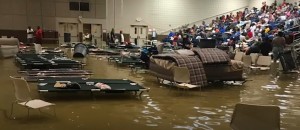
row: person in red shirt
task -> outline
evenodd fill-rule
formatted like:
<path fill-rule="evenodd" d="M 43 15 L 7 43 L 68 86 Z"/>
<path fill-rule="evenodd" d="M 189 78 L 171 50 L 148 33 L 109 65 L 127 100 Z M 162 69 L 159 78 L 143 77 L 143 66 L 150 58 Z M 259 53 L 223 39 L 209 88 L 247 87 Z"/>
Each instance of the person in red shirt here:
<path fill-rule="evenodd" d="M 35 31 L 35 36 L 36 44 L 42 44 L 42 30 L 38 25 L 36 32 Z"/>
<path fill-rule="evenodd" d="M 249 39 L 253 37 L 253 34 L 249 28 L 247 34 L 247 35 Z"/>

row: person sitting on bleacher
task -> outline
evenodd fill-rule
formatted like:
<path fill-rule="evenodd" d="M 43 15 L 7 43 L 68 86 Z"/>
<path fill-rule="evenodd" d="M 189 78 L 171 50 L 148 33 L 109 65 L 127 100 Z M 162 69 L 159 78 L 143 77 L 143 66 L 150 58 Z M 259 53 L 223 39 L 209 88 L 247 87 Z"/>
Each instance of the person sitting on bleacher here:
<path fill-rule="evenodd" d="M 262 43 L 262 39 L 260 38 L 258 38 L 258 40 L 253 42 L 253 44 L 249 47 L 245 49 L 245 53 L 246 55 L 250 55 L 252 53 L 260 53 L 261 49 L 260 51 L 260 47 Z"/>
<path fill-rule="evenodd" d="M 277 36 L 273 39 L 272 43 L 273 47 L 272 51 L 273 53 L 273 60 L 275 64 L 278 59 L 279 59 L 279 55 L 284 52 L 285 44 L 286 44 L 284 36 L 284 33 L 280 31 L 281 32 L 278 32 Z"/>
<path fill-rule="evenodd" d="M 260 50 L 262 51 L 260 51 L 263 56 L 268 56 L 269 54 L 272 50 L 272 43 L 271 45 L 272 40 L 271 40 L 267 37 L 263 37 L 263 41 L 261 45 L 260 46 Z"/>
<path fill-rule="evenodd" d="M 191 41 L 190 42 L 190 37 L 188 33 L 188 30 L 186 30 L 185 34 L 183 36 L 183 40 L 182 45 L 183 43 L 182 47 L 185 49 L 191 49 L 193 45 Z"/>

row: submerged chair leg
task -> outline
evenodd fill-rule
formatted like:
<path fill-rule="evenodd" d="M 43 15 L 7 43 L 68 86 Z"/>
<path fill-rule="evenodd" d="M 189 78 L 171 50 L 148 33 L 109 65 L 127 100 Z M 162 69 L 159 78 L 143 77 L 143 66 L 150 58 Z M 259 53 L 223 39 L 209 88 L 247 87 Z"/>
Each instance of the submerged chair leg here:
<path fill-rule="evenodd" d="M 29 120 L 29 114 L 30 108 L 27 108 L 28 112 L 27 113 L 27 117 Z"/>
<path fill-rule="evenodd" d="M 51 106 L 53 107 L 54 116 L 56 117 L 56 111 L 55 106 Z"/>
<path fill-rule="evenodd" d="M 40 108 L 38 109 L 39 111 L 40 116 L 42 112 Z"/>
<path fill-rule="evenodd" d="M 11 105 L 11 112 L 9 118 L 11 118 L 13 114 L 13 110 L 14 104 L 15 103 L 14 101 Z"/>

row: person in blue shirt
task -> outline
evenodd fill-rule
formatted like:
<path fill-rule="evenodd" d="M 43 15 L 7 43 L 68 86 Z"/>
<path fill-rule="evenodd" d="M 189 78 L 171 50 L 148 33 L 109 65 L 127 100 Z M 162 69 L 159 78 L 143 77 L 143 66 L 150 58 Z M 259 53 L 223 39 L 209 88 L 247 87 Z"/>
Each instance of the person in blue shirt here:
<path fill-rule="evenodd" d="M 170 30 L 170 34 L 169 32 L 168 38 L 174 37 L 175 34 L 171 31 Z"/>
<path fill-rule="evenodd" d="M 237 41 L 240 40 L 240 32 L 238 28 L 237 30 L 232 36 L 233 39 Z"/>
<path fill-rule="evenodd" d="M 220 26 L 220 30 L 219 28 L 221 34 L 225 33 L 225 29 L 223 25 L 221 28 Z"/>

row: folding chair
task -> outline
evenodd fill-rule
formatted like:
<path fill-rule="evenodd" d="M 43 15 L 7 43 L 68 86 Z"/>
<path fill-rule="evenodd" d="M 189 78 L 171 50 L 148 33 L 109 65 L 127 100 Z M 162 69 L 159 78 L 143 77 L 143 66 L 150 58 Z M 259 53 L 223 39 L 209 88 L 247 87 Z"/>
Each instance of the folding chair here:
<path fill-rule="evenodd" d="M 252 63 L 252 60 L 251 56 L 247 55 L 244 55 L 242 59 L 242 61 L 244 65 L 244 69 L 245 69 L 247 73 L 249 73 L 250 67 Z"/>
<path fill-rule="evenodd" d="M 280 130 L 280 108 L 277 106 L 267 106 L 255 105 L 241 104 L 237 104 L 235 107 L 232 117 L 231 121 L 230 126 L 233 130 Z"/>
<path fill-rule="evenodd" d="M 257 53 L 252 53 L 251 52 L 250 57 L 251 55 L 252 65 L 255 65 L 259 56 L 259 54 Z"/>
<path fill-rule="evenodd" d="M 158 44 L 157 46 L 158 54 L 162 54 L 163 53 L 164 45 L 165 44 Z"/>
<path fill-rule="evenodd" d="M 271 56 L 259 56 L 256 63 L 258 67 L 259 66 L 260 66 L 260 70 L 266 70 L 270 69 L 271 61 L 272 61 Z"/>
<path fill-rule="evenodd" d="M 242 62 L 244 63 L 244 67 L 249 68 L 250 67 L 252 63 L 252 59 L 251 56 L 247 55 L 244 55 L 242 58 Z"/>
<path fill-rule="evenodd" d="M 244 53 L 242 52 L 236 52 L 234 59 L 234 60 L 241 61 L 242 61 L 242 60 Z"/>
<path fill-rule="evenodd" d="M 38 44 L 34 43 L 35 50 L 36 54 L 41 54 L 42 52 L 42 48 L 40 44 Z"/>
<path fill-rule="evenodd" d="M 40 113 L 41 111 L 40 109 L 45 107 L 52 106 L 53 106 L 53 110 L 55 117 L 56 115 L 55 108 L 55 104 L 51 103 L 38 99 L 32 99 L 30 96 L 30 89 L 28 84 L 24 78 L 19 78 L 10 76 L 13 82 L 15 95 L 16 100 L 12 103 L 11 108 L 11 112 L 10 116 L 11 118 L 13 114 L 13 110 L 14 104 L 17 104 L 27 108 L 27 117 L 29 117 L 29 110 L 32 109 L 39 109 Z"/>

